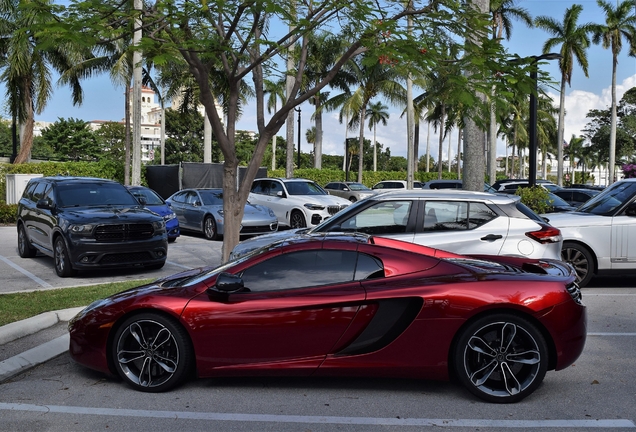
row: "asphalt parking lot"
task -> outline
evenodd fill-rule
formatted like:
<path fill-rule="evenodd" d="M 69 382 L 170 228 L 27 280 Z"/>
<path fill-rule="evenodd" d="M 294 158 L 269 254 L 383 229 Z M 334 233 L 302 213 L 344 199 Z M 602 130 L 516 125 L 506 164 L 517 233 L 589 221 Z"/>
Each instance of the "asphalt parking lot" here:
<path fill-rule="evenodd" d="M 222 241 L 210 241 L 200 236 L 194 235 L 183 235 L 174 242 L 169 244 L 168 255 L 166 264 L 161 270 L 151 270 L 134 268 L 130 269 L 87 272 L 79 272 L 77 276 L 68 278 L 59 278 L 55 272 L 52 258 L 39 254 L 34 258 L 21 258 L 18 253 L 17 244 L 17 231 L 15 226 L 0 226 L 0 274 L 2 274 L 2 284 L 0 284 L 0 293 L 19 292 L 106 283 L 117 281 L 156 278 L 176 273 L 183 270 L 210 265 L 217 265 L 221 263 Z"/>

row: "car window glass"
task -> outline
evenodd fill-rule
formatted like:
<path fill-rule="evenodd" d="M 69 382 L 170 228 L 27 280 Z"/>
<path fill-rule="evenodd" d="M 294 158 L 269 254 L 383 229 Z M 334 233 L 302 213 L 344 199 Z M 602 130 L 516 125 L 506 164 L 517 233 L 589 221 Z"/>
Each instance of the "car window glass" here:
<path fill-rule="evenodd" d="M 269 185 L 266 192 L 263 193 L 265 193 L 272 196 L 277 196 L 278 192 L 283 192 L 283 188 L 281 184 L 279 182 L 273 181 L 268 183 L 270 184 Z"/>
<path fill-rule="evenodd" d="M 91 183 L 82 183 L 71 182 L 67 183 L 60 183 L 57 187 L 57 194 L 60 206 L 89 206 L 112 205 L 118 205 L 137 206 L 138 202 L 128 191 L 124 186 L 118 183 L 103 183 L 99 182 Z"/>
<path fill-rule="evenodd" d="M 319 186 L 312 182 L 303 182 L 296 181 L 292 182 L 287 182 L 286 185 L 287 190 L 290 195 L 324 195 L 325 193 Z"/>
<path fill-rule="evenodd" d="M 155 192 L 149 189 L 135 189 L 131 191 L 136 198 L 143 198 L 146 205 L 163 205 L 164 203 L 162 198 L 158 196 Z"/>
<path fill-rule="evenodd" d="M 368 279 L 381 278 L 385 276 L 382 262 L 378 259 L 369 255 L 363 254 L 358 254 L 358 259 L 355 272 L 354 280 L 361 280 Z"/>
<path fill-rule="evenodd" d="M 324 250 L 294 252 L 276 256 L 243 271 L 242 276 L 245 287 L 252 291 L 270 291 L 291 289 L 348 282 L 353 281 L 357 253 L 353 251 Z"/>
<path fill-rule="evenodd" d="M 619 182 L 608 187 L 604 192 L 593 197 L 579 208 L 578 211 L 599 215 L 611 215 L 623 204 L 627 202 L 636 192 L 636 183 L 632 182 Z"/>
<path fill-rule="evenodd" d="M 472 228 L 469 216 L 469 203 L 461 201 L 427 201 L 425 205 L 424 216 L 423 230 L 428 231 L 436 231 L 463 230 Z M 479 211 L 475 210 L 475 221 L 479 221 Z"/>
<path fill-rule="evenodd" d="M 264 191 L 264 184 L 267 182 L 259 181 L 255 181 L 252 186 L 251 193 L 261 194 L 265 194 L 268 192 Z"/>
<path fill-rule="evenodd" d="M 198 195 L 194 192 L 192 191 L 188 191 L 186 195 L 186 196 L 185 200 L 187 204 L 194 205 L 198 199 Z"/>
<path fill-rule="evenodd" d="M 342 222 L 339 227 L 334 227 L 330 228 L 348 232 L 360 232 L 379 235 L 386 234 L 395 234 L 407 232 L 407 224 L 413 203 L 410 199 L 402 201 L 387 201 L 379 202 L 365 209 L 348 219 Z"/>
<path fill-rule="evenodd" d="M 44 192 L 47 185 L 47 183 L 43 182 L 39 182 L 33 192 L 33 201 L 37 202 L 39 200 L 43 198 Z"/>
<path fill-rule="evenodd" d="M 49 205 L 53 205 L 55 204 L 54 193 L 52 193 L 53 189 L 51 184 L 47 184 L 44 192 L 43 193 L 42 198 L 48 201 Z"/>
<path fill-rule="evenodd" d="M 39 182 L 32 181 L 28 183 L 26 188 L 23 194 L 23 196 L 33 200 L 33 192 L 39 183 Z"/>

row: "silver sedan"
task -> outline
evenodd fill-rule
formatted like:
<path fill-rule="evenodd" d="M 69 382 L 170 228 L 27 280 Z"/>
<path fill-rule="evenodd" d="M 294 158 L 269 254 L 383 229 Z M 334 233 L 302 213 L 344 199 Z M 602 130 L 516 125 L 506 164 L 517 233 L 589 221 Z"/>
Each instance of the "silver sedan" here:
<path fill-rule="evenodd" d="M 202 233 L 207 239 L 214 240 L 219 239 L 224 233 L 223 196 L 222 189 L 202 188 L 195 188 L 191 189 L 184 189 L 174 194 L 167 199 L 178 218 L 181 231 L 187 230 Z M 240 235 L 252 235 L 272 233 L 278 231 L 278 220 L 272 209 L 265 206 L 247 203 L 244 210 Z"/>

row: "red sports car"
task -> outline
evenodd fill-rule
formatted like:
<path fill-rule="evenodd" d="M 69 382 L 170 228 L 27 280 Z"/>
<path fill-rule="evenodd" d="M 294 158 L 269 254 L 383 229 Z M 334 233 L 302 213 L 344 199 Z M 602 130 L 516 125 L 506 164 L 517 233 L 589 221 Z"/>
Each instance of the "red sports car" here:
<path fill-rule="evenodd" d="M 76 362 L 105 373 L 117 374 L 135 389 L 151 392 L 165 391 L 184 381 L 192 372 L 201 377 L 241 375 L 384 376 L 447 380 L 454 375 L 471 393 L 490 402 L 517 402 L 532 393 L 541 383 L 547 370 L 561 370 L 574 362 L 582 352 L 586 338 L 586 313 L 572 267 L 563 262 L 499 256 L 468 257 L 396 240 L 357 234 L 321 234 L 284 240 L 216 268 L 204 268 L 183 272 L 93 303 L 69 322 L 70 354 Z"/>

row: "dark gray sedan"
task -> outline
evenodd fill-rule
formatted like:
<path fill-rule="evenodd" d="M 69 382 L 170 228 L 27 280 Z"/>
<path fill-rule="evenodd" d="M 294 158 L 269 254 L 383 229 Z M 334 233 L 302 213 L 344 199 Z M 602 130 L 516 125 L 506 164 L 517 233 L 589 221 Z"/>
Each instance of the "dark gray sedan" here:
<path fill-rule="evenodd" d="M 191 189 L 184 189 L 174 194 L 166 200 L 176 214 L 182 231 L 187 230 L 202 233 L 208 239 L 217 241 L 224 233 L 223 196 L 222 189 L 202 188 L 193 188 Z M 278 221 L 276 215 L 269 207 L 247 203 L 244 210 L 240 234 L 242 236 L 272 233 L 278 231 Z"/>
<path fill-rule="evenodd" d="M 377 192 L 358 182 L 331 182 L 324 186 L 324 188 L 329 194 L 341 197 L 347 199 L 352 202 L 355 202 L 373 195 Z"/>

